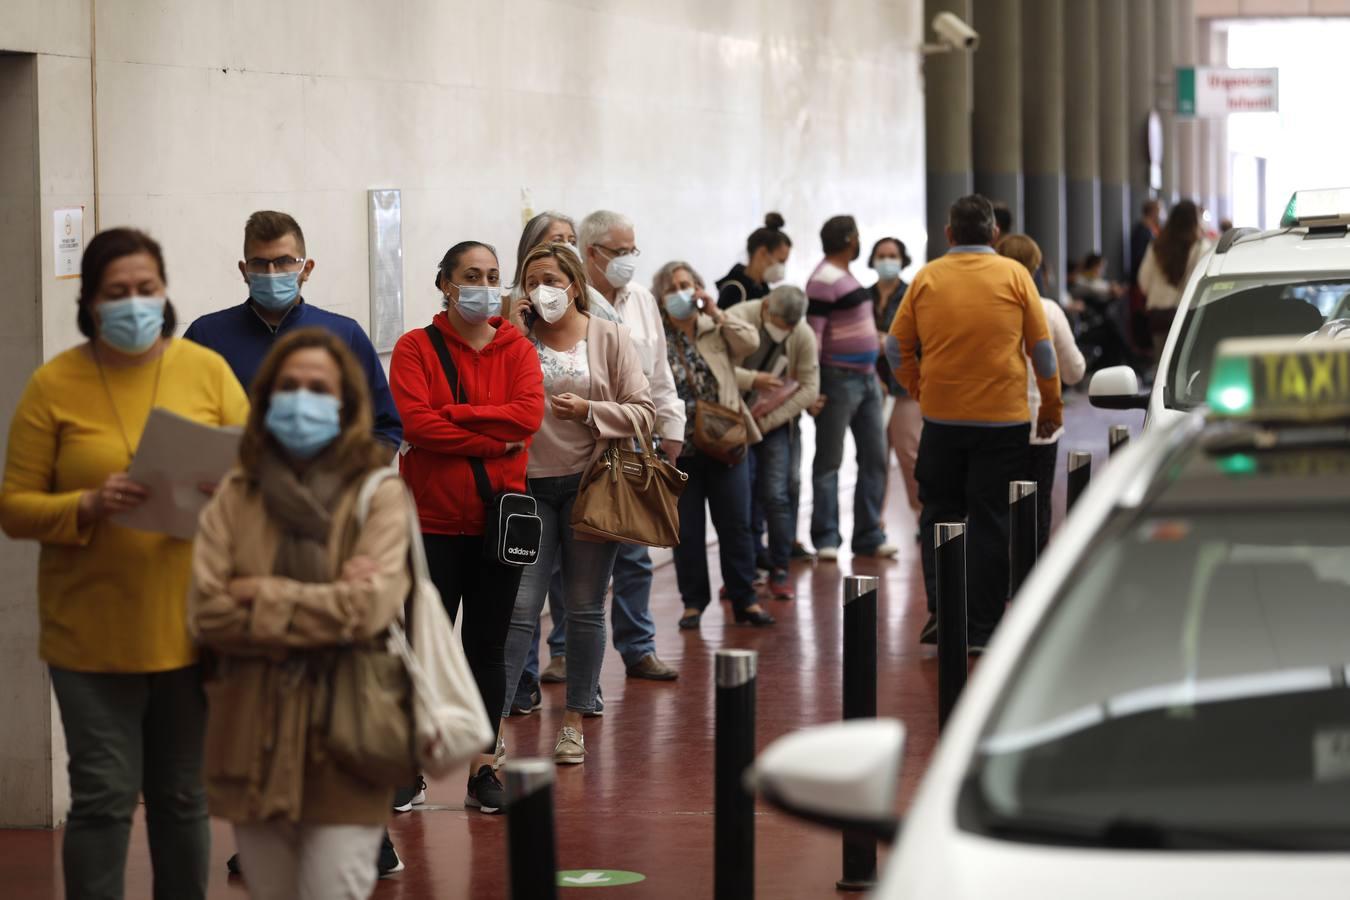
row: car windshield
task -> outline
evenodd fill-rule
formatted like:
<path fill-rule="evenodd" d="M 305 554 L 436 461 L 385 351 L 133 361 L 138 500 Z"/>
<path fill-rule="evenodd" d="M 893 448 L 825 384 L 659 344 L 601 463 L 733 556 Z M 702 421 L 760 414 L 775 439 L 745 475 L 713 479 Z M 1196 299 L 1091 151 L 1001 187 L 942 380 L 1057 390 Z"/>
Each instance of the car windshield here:
<path fill-rule="evenodd" d="M 1220 278 L 1204 280 L 1197 290 L 1197 299 L 1183 321 L 1167 379 L 1166 405 L 1187 410 L 1205 401 L 1215 350 L 1221 341 L 1229 338 L 1310 335 L 1332 319 L 1350 317 L 1350 276 L 1335 277 L 1295 275 L 1272 280 L 1268 277 L 1257 279 Z"/>
<path fill-rule="evenodd" d="M 1344 508 L 1315 512 L 1258 510 L 1123 521 L 1086 561 L 1044 621 L 982 737 L 960 799 L 962 828 L 1008 839 L 1106 846 L 1350 848 L 1350 518 Z"/>

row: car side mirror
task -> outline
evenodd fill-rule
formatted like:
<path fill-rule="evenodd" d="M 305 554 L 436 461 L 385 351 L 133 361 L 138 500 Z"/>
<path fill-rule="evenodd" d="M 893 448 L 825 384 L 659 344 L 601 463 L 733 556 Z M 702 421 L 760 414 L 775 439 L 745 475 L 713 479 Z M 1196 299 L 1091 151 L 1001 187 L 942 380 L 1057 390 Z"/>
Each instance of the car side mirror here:
<path fill-rule="evenodd" d="M 900 823 L 896 805 L 896 794 L 905 738 L 904 724 L 894 719 L 862 719 L 805 729 L 782 737 L 765 748 L 747 774 L 747 786 L 771 804 L 795 817 L 843 831 L 864 834 L 890 843 L 896 838 Z"/>
<path fill-rule="evenodd" d="M 1147 393 L 1140 394 L 1138 378 L 1134 370 L 1128 366 L 1115 366 L 1100 370 L 1093 375 L 1089 387 L 1089 401 L 1093 407 L 1116 410 L 1148 409 L 1149 396 Z"/>

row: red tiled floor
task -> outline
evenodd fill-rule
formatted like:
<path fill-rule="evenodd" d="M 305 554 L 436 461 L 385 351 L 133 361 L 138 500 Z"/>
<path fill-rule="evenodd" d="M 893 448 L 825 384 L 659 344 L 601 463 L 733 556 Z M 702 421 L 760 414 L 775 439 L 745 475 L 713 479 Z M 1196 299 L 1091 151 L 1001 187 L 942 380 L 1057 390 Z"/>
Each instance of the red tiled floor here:
<path fill-rule="evenodd" d="M 658 654 L 681 670 L 679 682 L 664 684 L 626 680 L 618 655 L 609 651 L 602 680 L 607 714 L 585 724 L 589 758 L 584 766 L 559 769 L 556 788 L 558 859 L 561 869 L 626 869 L 646 874 L 646 882 L 614 890 L 614 896 L 639 898 L 712 896 L 712 762 L 713 722 L 712 653 L 725 646 L 759 650 L 758 746 L 795 729 L 840 718 L 842 574 L 879 574 L 879 714 L 904 719 L 908 729 L 902 784 L 902 799 L 910 797 L 936 741 L 936 665 L 931 649 L 919 649 L 915 637 L 925 618 L 913 522 L 893 474 L 887 511 L 888 534 L 903 549 L 898 561 L 851 560 L 845 553 L 839 563 L 794 568 L 800 598 L 794 603 L 764 602 L 779 620 L 777 627 L 760 630 L 726 624 L 727 607 L 709 609 L 700 633 L 681 632 L 674 626 L 681 607 L 669 566 L 658 569 L 652 606 L 658 623 Z M 505 819 L 464 812 L 461 780 L 432 785 L 429 808 L 396 818 L 390 831 L 409 868 L 378 887 L 375 898 L 505 898 Z M 756 830 L 758 895 L 767 898 L 833 898 L 840 871 L 840 837 L 761 808 Z M 60 897 L 59 832 L 0 832 L 0 895 L 35 899 Z M 545 686 L 545 710 L 510 724 L 506 740 L 513 756 L 549 755 L 561 715 L 562 686 Z M 243 898 L 242 886 L 226 884 L 223 865 L 233 846 L 227 826 L 214 824 L 211 898 Z M 137 821 L 128 868 L 128 897 L 149 896 L 150 875 L 143 823 Z M 1099 466 L 1105 455 L 1105 420 L 1076 404 L 1075 447 L 1097 451 Z M 851 504 L 842 490 L 846 536 Z M 714 547 L 711 570 L 718 581 Z"/>

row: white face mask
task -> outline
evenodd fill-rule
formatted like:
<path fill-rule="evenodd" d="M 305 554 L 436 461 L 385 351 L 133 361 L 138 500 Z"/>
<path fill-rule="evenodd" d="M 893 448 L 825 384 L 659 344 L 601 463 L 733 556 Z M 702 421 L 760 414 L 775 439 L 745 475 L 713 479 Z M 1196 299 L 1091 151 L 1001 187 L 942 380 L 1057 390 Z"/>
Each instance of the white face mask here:
<path fill-rule="evenodd" d="M 631 255 L 622 255 L 611 259 L 606 268 L 605 275 L 608 282 L 615 288 L 622 288 L 632 281 L 636 271 L 636 257 Z"/>
<path fill-rule="evenodd" d="M 783 263 L 775 262 L 765 269 L 763 275 L 764 283 L 772 285 L 783 281 L 786 277 L 786 268 Z"/>
<path fill-rule="evenodd" d="M 766 331 L 772 340 L 776 343 L 783 343 L 791 333 L 791 329 L 784 329 L 766 320 L 764 326 Z"/>
<path fill-rule="evenodd" d="M 554 324 L 563 317 L 571 303 L 567 288 L 560 288 L 555 286 L 540 284 L 530 292 L 530 298 L 534 307 L 542 320 L 549 324 Z"/>

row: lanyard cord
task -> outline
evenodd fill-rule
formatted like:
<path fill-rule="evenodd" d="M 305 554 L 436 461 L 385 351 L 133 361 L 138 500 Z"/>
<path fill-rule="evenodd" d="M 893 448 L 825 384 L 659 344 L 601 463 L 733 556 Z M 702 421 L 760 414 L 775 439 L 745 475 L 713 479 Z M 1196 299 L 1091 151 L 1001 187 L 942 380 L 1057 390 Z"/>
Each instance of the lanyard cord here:
<path fill-rule="evenodd" d="M 129 463 L 134 457 L 128 434 L 118 409 L 99 356 L 98 347 L 96 341 L 92 347 L 94 357 L 104 391 L 108 400 L 127 454 Z M 156 367 L 154 385 L 150 406 L 150 412 L 156 406 L 164 356 L 169 347 L 165 347 L 159 356 Z"/>

